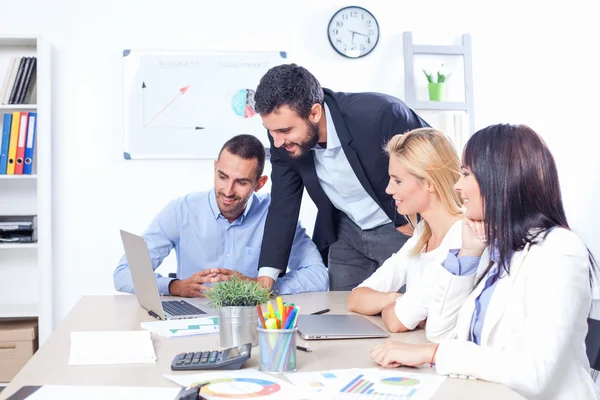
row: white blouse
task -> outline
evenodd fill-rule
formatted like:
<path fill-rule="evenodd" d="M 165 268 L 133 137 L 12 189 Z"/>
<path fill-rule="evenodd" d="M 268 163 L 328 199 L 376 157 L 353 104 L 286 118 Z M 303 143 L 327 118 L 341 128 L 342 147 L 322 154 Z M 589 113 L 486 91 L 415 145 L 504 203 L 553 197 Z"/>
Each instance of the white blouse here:
<path fill-rule="evenodd" d="M 441 264 L 445 259 L 450 249 L 460 249 L 462 244 L 462 220 L 454 223 L 445 236 L 438 248 L 426 253 L 422 252 L 415 256 L 410 256 L 409 253 L 417 244 L 423 232 L 423 222 L 419 223 L 416 228 L 414 234 L 397 253 L 395 253 L 382 264 L 371 276 L 361 283 L 358 287 L 368 287 L 374 290 L 385 292 L 396 292 L 406 284 L 406 291 L 420 283 L 426 268 L 432 264 Z"/>

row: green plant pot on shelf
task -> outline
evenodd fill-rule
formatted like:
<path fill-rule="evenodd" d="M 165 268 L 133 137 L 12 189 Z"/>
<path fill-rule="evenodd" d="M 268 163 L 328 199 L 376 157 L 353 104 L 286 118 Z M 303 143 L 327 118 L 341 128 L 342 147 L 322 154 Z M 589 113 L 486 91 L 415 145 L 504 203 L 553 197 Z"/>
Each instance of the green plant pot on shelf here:
<path fill-rule="evenodd" d="M 445 98 L 445 92 L 446 90 L 444 81 L 440 83 L 428 83 L 428 85 L 429 97 L 430 101 L 443 101 Z"/>

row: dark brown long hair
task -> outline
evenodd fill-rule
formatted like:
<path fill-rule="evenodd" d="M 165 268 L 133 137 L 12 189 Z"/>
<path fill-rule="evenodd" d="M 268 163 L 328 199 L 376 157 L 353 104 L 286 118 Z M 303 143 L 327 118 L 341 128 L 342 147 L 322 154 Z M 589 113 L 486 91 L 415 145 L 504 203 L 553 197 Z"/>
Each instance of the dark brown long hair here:
<path fill-rule="evenodd" d="M 499 263 L 509 274 L 509 265 L 512 252 L 523 250 L 527 243 L 534 243 L 542 238 L 555 227 L 569 228 L 563 205 L 555 160 L 543 139 L 534 130 L 524 125 L 497 124 L 487 127 L 477 132 L 471 137 L 466 145 L 463 158 L 464 165 L 472 171 L 479 185 L 484 208 L 484 220 L 488 242 L 497 248 L 499 255 Z M 590 279 L 597 266 L 590 252 Z"/>

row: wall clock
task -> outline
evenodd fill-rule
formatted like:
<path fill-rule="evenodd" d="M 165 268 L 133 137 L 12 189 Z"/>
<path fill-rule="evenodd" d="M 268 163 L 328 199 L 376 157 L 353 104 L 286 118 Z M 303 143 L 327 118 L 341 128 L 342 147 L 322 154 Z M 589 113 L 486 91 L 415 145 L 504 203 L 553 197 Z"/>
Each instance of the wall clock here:
<path fill-rule="evenodd" d="M 378 42 L 380 34 L 379 27 L 377 20 L 369 11 L 364 8 L 356 6 L 348 6 L 337 11 L 332 17 L 328 26 L 328 37 L 331 45 L 341 55 L 348 58 L 359 58 L 368 55 L 376 46 Z"/>

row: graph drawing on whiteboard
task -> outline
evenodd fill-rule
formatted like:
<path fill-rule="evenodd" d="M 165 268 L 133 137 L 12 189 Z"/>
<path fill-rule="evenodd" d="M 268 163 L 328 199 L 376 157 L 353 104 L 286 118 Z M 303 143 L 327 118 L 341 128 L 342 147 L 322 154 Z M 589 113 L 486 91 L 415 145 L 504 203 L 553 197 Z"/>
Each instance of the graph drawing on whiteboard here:
<path fill-rule="evenodd" d="M 245 118 L 251 118 L 256 115 L 254 98 L 255 90 L 249 89 L 242 89 L 237 92 L 233 97 L 232 102 L 232 107 L 235 113 L 239 116 Z"/>
<path fill-rule="evenodd" d="M 165 110 L 172 105 L 189 90 L 191 85 L 184 86 L 178 90 L 178 94 L 156 113 L 149 113 L 146 107 L 146 93 L 148 93 L 147 86 L 144 81 L 142 84 L 142 123 L 145 129 L 192 129 L 197 130 L 205 128 L 195 124 L 191 124 L 187 126 L 166 126 L 160 123 L 160 121 L 157 123 L 155 122 Z M 153 115 L 148 119 L 147 115 Z"/>
<path fill-rule="evenodd" d="M 269 145 L 267 134 L 255 109 L 254 94 L 261 77 L 271 68 L 286 61 L 286 52 L 186 52 L 125 50 L 123 54 L 124 66 L 124 155 L 125 159 L 146 158 L 214 159 L 225 141 L 238 134 L 254 134 L 268 149 Z"/>

